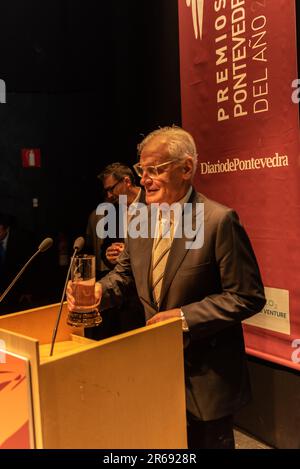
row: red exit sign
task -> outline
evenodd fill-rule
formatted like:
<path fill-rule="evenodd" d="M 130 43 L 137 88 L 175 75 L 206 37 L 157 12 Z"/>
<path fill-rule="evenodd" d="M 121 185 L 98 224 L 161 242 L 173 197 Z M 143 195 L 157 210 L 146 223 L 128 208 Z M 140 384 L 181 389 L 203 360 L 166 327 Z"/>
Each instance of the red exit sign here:
<path fill-rule="evenodd" d="M 21 150 L 22 160 L 22 166 L 25 167 L 41 167 L 41 153 L 39 148 L 30 148 L 28 149 L 23 149 Z"/>

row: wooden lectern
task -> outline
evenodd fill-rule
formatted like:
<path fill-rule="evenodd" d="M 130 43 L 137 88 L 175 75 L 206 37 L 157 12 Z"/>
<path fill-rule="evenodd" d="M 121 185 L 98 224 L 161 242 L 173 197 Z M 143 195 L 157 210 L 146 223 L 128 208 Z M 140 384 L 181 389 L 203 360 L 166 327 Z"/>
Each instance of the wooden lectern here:
<path fill-rule="evenodd" d="M 29 411 L 31 426 L 31 448 L 86 448 L 123 449 L 186 448 L 186 425 L 182 335 L 180 319 L 173 319 L 97 342 L 83 337 L 83 331 L 66 325 L 67 309 L 64 305 L 53 356 L 49 357 L 50 343 L 59 305 L 52 305 L 0 317 L 0 344 L 4 344 L 7 352 L 28 359 L 30 372 L 29 387 L 32 407 Z M 1 385 L 0 381 L 0 408 L 2 429 L 9 425 L 11 412 L 5 403 L 6 415 L 1 411 Z M 13 385 L 9 396 L 11 400 L 20 387 Z M 16 399 L 14 410 L 18 403 Z"/>

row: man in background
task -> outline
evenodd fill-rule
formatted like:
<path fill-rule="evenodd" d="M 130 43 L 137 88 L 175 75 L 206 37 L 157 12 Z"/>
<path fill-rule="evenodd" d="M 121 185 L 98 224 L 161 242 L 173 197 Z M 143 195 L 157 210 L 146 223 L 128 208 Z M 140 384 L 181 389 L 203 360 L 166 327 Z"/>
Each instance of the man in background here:
<path fill-rule="evenodd" d="M 95 209 L 89 217 L 86 233 L 86 248 L 87 252 L 96 256 L 96 275 L 98 280 L 108 273 L 116 265 L 118 257 L 124 249 L 124 239 L 118 232 L 119 221 L 118 212 L 119 196 L 126 196 L 127 200 L 127 208 L 132 204 L 141 203 L 145 203 L 145 193 L 143 189 L 135 184 L 135 179 L 132 170 L 127 166 L 119 162 L 115 162 L 105 167 L 98 177 L 103 186 L 104 200 L 115 205 L 117 216 L 117 232 L 116 237 L 112 238 L 108 236 L 105 238 L 97 235 L 97 225 L 103 216 L 97 215 Z M 86 330 L 86 335 L 94 339 L 99 339 L 107 337 L 139 327 L 144 324 L 143 311 L 142 307 L 135 294 L 120 308 L 115 308 L 114 311 L 104 312 L 103 317 L 103 323 L 98 327 L 91 330 Z M 126 314 L 127 309 L 132 310 L 130 315 Z"/>

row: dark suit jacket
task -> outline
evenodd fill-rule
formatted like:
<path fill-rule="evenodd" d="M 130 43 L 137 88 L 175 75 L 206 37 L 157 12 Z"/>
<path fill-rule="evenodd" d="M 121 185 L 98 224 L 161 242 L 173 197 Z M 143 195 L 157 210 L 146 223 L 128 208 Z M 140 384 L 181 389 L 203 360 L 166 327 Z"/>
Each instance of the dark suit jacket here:
<path fill-rule="evenodd" d="M 95 210 L 90 214 L 86 230 L 86 237 L 85 241 L 86 247 L 86 252 L 96 255 L 96 268 L 98 272 L 99 277 L 103 276 L 102 272 L 105 272 L 114 268 L 114 266 L 110 264 L 106 258 L 105 254 L 106 250 L 112 243 L 117 242 L 124 242 L 124 238 L 119 236 L 118 229 L 119 224 L 118 209 L 118 205 L 115 205 L 117 218 L 116 221 L 117 232 L 115 238 L 107 237 L 103 239 L 97 236 L 96 228 L 98 223 L 102 217 L 102 215 L 97 215 Z M 140 196 L 137 202 L 145 204 L 145 191 L 141 188 Z"/>
<path fill-rule="evenodd" d="M 102 260 L 102 248 L 103 240 L 97 236 L 96 229 L 97 224 L 100 218 L 96 213 L 95 209 L 90 215 L 88 221 L 86 232 L 85 247 L 86 252 L 90 254 L 94 254 L 96 258 L 96 268 L 98 275 L 98 277 L 103 270 L 108 270 Z"/>
<path fill-rule="evenodd" d="M 119 221 L 120 223 L 119 216 L 118 205 L 116 205 L 116 237 L 113 238 L 108 236 L 103 240 L 102 249 L 102 258 L 104 265 L 108 268 L 106 269 L 112 270 L 115 266 L 109 262 L 106 257 L 106 252 L 107 248 L 113 244 L 115 242 L 125 242 L 125 238 L 121 236 L 119 232 Z M 145 191 L 141 189 L 139 197 L 137 201 L 137 203 L 146 204 Z"/>
<path fill-rule="evenodd" d="M 197 249 L 185 249 L 186 238 L 174 238 L 166 267 L 161 294 L 161 304 L 160 311 L 181 307 L 186 317 L 189 328 L 186 347 L 184 351 L 187 411 L 200 420 L 213 420 L 233 413 L 249 400 L 250 393 L 241 321 L 260 311 L 265 304 L 264 291 L 257 263 L 248 236 L 239 222 L 237 214 L 232 210 L 208 199 L 200 194 L 193 192 L 190 199 L 193 209 L 193 219 L 196 215 L 196 203 L 204 203 L 204 245 Z M 150 268 L 153 240 L 142 238 L 128 238 L 127 247 L 114 270 L 101 280 L 103 291 L 102 305 L 104 308 L 121 302 L 134 283 L 144 305 L 146 320 L 157 312 L 152 302 L 149 285 L 149 271 L 145 266 Z"/>

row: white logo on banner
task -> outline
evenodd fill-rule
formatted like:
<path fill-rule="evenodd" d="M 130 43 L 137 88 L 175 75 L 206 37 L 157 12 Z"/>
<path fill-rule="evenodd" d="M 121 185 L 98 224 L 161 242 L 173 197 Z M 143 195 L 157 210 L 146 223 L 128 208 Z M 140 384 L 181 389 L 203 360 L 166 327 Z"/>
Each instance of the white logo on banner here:
<path fill-rule="evenodd" d="M 200 39 L 202 39 L 203 24 L 204 4 L 204 0 L 186 0 L 186 3 L 188 7 L 192 6 L 192 14 L 194 30 L 195 38 L 197 39 L 199 34 Z"/>
<path fill-rule="evenodd" d="M 282 289 L 269 287 L 265 287 L 266 304 L 262 311 L 242 322 L 247 324 L 288 335 L 290 335 L 290 323 L 289 300 L 289 291 Z"/>

